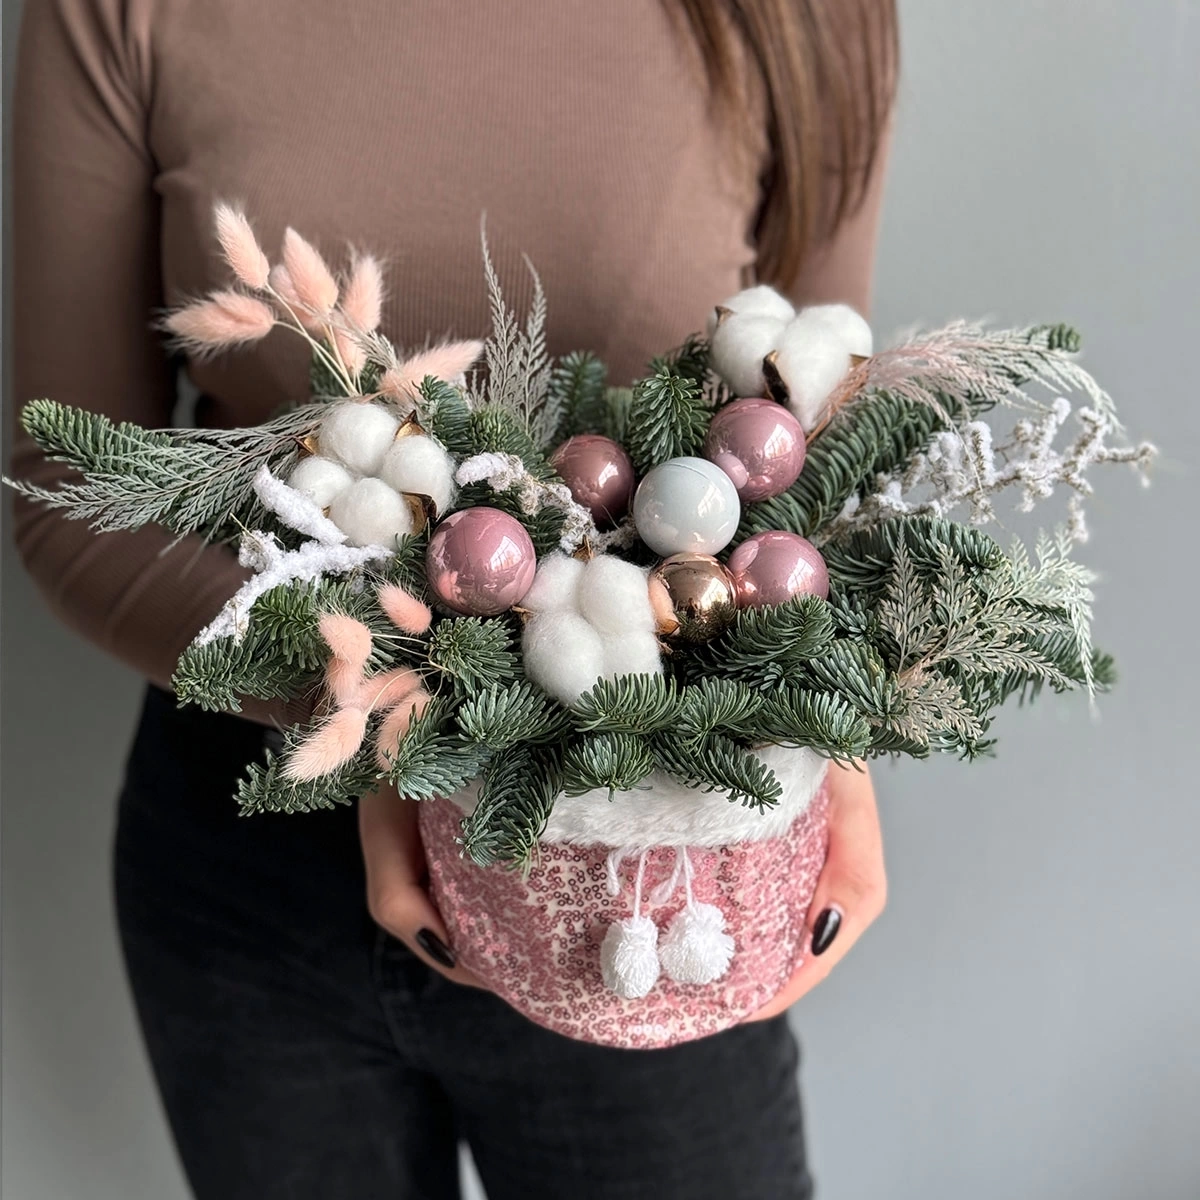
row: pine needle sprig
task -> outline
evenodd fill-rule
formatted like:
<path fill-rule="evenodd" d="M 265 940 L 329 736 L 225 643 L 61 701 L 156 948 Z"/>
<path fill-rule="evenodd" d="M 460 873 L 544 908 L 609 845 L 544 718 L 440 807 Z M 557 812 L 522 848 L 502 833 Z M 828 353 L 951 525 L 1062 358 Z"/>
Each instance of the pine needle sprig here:
<path fill-rule="evenodd" d="M 568 796 L 578 796 L 594 790 L 605 790 L 611 793 L 631 790 L 643 784 L 655 767 L 655 756 L 651 740 L 631 733 L 609 732 L 581 736 L 568 744 L 563 757 L 563 793 Z"/>
<path fill-rule="evenodd" d="M 503 864 L 526 872 L 532 865 L 539 839 L 561 787 L 561 763 L 558 749 L 523 747 L 510 748 L 492 760 L 485 769 L 476 805 L 463 822 L 463 843 L 466 854 L 479 866 Z"/>
<path fill-rule="evenodd" d="M 697 455 L 701 450 L 712 414 L 704 398 L 700 384 L 677 364 L 660 360 L 651 374 L 634 385 L 626 433 L 628 451 L 639 474 L 644 474 L 654 466 L 671 458 Z"/>
<path fill-rule="evenodd" d="M 706 792 L 723 792 L 731 802 L 762 810 L 776 805 L 782 797 L 782 787 L 770 768 L 754 753 L 721 734 L 711 734 L 697 741 L 680 739 L 662 732 L 653 739 L 658 766 L 685 786 Z"/>
<path fill-rule="evenodd" d="M 576 726 L 585 731 L 628 733 L 644 736 L 668 728 L 676 721 L 681 706 L 680 693 L 674 682 L 662 676 L 650 675 L 626 675 L 611 679 L 602 679 L 576 702 L 573 712 Z"/>
<path fill-rule="evenodd" d="M 503 750 L 520 743 L 534 745 L 557 741 L 569 730 L 570 722 L 567 713 L 542 691 L 525 680 L 503 685 L 493 685 L 477 691 L 466 700 L 456 712 L 455 719 L 464 737 L 493 751 Z"/>
<path fill-rule="evenodd" d="M 399 740 L 394 754 L 389 754 L 387 776 L 401 796 L 420 801 L 453 795 L 475 779 L 491 755 L 484 747 L 466 742 L 458 734 L 450 717 L 451 707 L 442 697 L 434 697 Z"/>

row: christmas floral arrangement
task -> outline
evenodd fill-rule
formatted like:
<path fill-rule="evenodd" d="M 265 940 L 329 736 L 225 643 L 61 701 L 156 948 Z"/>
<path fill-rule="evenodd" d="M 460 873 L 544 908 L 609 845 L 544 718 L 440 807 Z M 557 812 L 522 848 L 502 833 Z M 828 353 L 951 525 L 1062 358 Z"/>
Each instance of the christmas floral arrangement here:
<path fill-rule="evenodd" d="M 1008 697 L 1110 686 L 1114 667 L 1089 638 L 1092 575 L 1071 554 L 1083 536 L 1089 467 L 1111 461 L 1147 467 L 1152 448 L 1125 444 L 1111 400 L 1076 362 L 1077 334 L 1060 325 L 991 332 L 962 322 L 876 352 L 867 322 L 843 304 L 796 309 L 770 287 L 752 287 L 714 307 L 706 331 L 656 360 L 632 387 L 610 385 L 603 362 L 584 350 L 553 361 L 545 349 L 546 301 L 535 273 L 529 314 L 511 312 L 483 245 L 494 327 L 488 340 L 444 343 L 405 356 L 379 331 L 384 280 L 377 260 L 358 254 L 341 277 L 293 230 L 272 266 L 243 214 L 220 206 L 216 230 L 235 283 L 167 316 L 164 327 L 193 356 L 247 347 L 283 327 L 306 339 L 312 351 L 312 395 L 257 429 L 149 431 L 41 399 L 24 408 L 23 425 L 47 453 L 81 472 L 60 490 L 15 487 L 103 530 L 153 524 L 236 544 L 248 580 L 180 658 L 174 682 L 180 702 L 236 712 L 240 697 L 312 698 L 314 716 L 247 772 L 237 795 L 244 814 L 297 813 L 350 802 L 385 778 L 419 806 L 433 888 L 463 962 L 534 1019 L 575 1036 L 624 1045 L 664 1045 L 736 1022 L 771 998 L 804 955 L 802 919 L 824 855 L 824 771 L 829 760 L 989 752 L 992 714 Z M 1061 487 L 1071 493 L 1067 525 L 1027 550 L 984 532 L 1006 490 L 1026 510 Z M 1012 409 L 1012 431 L 999 432 L 984 417 Z"/>

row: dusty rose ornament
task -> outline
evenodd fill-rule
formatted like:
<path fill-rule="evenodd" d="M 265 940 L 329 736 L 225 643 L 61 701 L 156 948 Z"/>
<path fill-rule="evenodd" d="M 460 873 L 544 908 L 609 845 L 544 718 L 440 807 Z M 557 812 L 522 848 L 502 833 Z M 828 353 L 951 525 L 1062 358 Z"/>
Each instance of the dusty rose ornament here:
<path fill-rule="evenodd" d="M 767 531 L 750 537 L 735 549 L 728 561 L 728 569 L 734 580 L 740 607 L 762 607 L 782 604 L 800 595 L 811 594 L 827 599 L 829 592 L 829 577 L 825 562 L 816 547 L 806 539 L 796 534 L 783 531 Z"/>
<path fill-rule="evenodd" d="M 799 476 L 805 460 L 806 446 L 804 432 L 796 418 L 783 406 L 769 399 L 745 398 L 733 402 L 720 409 L 713 417 L 704 448 L 705 456 L 723 470 L 733 482 L 742 503 L 753 502 L 776 496 L 787 490 Z"/>
<path fill-rule="evenodd" d="M 626 451 L 615 441 L 599 434 L 582 434 L 570 438 L 559 446 L 552 456 L 551 464 L 566 484 L 576 502 L 587 508 L 598 525 L 614 525 L 624 517 L 631 503 L 636 477 L 632 463 Z"/>
<path fill-rule="evenodd" d="M 426 562 L 428 586 L 445 608 L 464 615 L 491 616 L 506 611 L 521 600 L 533 582 L 536 569 L 536 553 L 526 530 L 515 518 L 495 508 L 483 506 L 456 511 L 440 523 L 430 539 Z"/>

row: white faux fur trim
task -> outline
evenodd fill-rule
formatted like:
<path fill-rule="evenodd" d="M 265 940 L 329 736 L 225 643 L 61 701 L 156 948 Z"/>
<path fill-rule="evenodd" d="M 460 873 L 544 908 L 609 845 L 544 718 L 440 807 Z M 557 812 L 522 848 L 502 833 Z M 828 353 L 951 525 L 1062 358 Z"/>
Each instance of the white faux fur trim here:
<path fill-rule="evenodd" d="M 656 771 L 640 789 L 615 793 L 610 801 L 607 790 L 595 790 L 576 797 L 559 796 L 541 838 L 542 842 L 637 848 L 660 846 L 714 846 L 782 837 L 817 794 L 824 779 L 828 761 L 807 748 L 768 746 L 755 752 L 773 770 L 783 789 L 783 799 L 773 808 L 763 812 L 730 802 L 723 793 L 708 793 L 686 787 Z M 450 798 L 467 813 L 475 807 L 478 785 L 472 785 Z"/>

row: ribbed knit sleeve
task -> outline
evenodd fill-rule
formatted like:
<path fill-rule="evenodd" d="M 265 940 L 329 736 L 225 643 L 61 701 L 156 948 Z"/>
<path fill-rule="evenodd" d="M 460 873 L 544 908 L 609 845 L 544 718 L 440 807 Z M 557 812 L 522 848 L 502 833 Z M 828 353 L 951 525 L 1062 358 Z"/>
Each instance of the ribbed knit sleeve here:
<path fill-rule="evenodd" d="M 27 0 L 21 33 L 14 105 L 14 392 L 18 404 L 44 396 L 151 427 L 170 423 L 175 381 L 150 318 L 161 303 L 158 201 L 152 185 L 154 165 L 145 145 L 145 81 L 122 4 L 81 0 Z M 187 539 L 173 546 L 170 534 L 157 528 L 98 534 L 58 511 L 16 500 L 14 531 L 20 555 L 51 608 L 70 627 L 150 679 L 167 687 L 179 653 L 238 587 L 244 573 L 229 550 Z M 13 475 L 51 488 L 69 475 L 67 468 L 47 461 L 27 437 L 17 431 L 11 468 Z M 252 714 L 265 721 L 284 714 L 257 704 Z"/>

